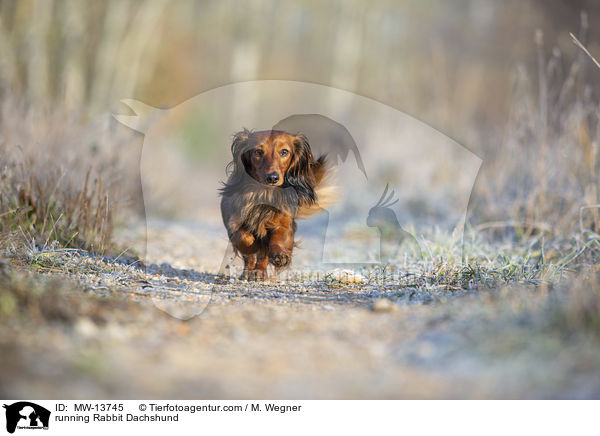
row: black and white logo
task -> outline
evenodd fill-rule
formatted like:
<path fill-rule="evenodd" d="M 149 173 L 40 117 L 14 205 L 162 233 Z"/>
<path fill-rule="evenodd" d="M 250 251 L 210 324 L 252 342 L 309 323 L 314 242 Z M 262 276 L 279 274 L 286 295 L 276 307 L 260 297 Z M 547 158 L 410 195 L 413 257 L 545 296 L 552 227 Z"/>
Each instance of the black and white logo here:
<path fill-rule="evenodd" d="M 21 401 L 8 405 L 2 405 L 6 410 L 6 430 L 10 433 L 14 433 L 16 429 L 48 429 L 51 412 L 45 408 L 34 403 L 25 401 Z"/>

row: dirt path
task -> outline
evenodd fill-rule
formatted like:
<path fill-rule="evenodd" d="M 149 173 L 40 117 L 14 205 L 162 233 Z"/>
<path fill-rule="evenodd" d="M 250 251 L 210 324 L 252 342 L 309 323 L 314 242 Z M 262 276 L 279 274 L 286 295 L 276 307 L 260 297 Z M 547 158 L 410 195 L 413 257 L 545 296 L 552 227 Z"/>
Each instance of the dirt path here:
<path fill-rule="evenodd" d="M 8 398 L 110 397 L 231 398 L 585 398 L 600 396 L 600 349 L 584 337 L 565 338 L 559 332 L 549 331 L 533 309 L 539 300 L 537 292 L 518 290 L 458 291 L 409 287 L 391 283 L 385 285 L 350 283 L 325 277 L 317 280 L 251 283 L 236 280 L 222 281 L 213 272 L 185 269 L 186 261 L 179 256 L 182 248 L 174 235 L 182 230 L 168 225 L 161 230 L 164 237 L 164 257 L 178 262 L 149 264 L 146 271 L 109 260 L 102 260 L 71 253 L 61 264 L 94 294 L 125 296 L 125 300 L 102 310 L 98 317 L 88 312 L 69 323 L 51 323 L 19 342 L 3 341 L 0 350 L 5 359 L 0 394 Z M 174 303 L 170 311 L 201 307 L 200 314 L 184 322 L 157 308 L 163 303 Z M 188 240 L 190 245 L 218 242 Z M 92 263 L 94 274 L 82 265 Z M 204 260 L 191 258 L 188 263 L 200 263 Z"/>

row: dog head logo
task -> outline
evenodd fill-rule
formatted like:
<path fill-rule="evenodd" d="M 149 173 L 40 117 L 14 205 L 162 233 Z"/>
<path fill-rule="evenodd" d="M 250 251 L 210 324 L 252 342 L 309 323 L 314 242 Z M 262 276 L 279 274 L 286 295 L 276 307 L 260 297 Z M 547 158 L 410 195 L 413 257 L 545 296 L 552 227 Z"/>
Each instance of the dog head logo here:
<path fill-rule="evenodd" d="M 9 433 L 14 433 L 16 429 L 48 429 L 51 412 L 43 407 L 31 402 L 22 401 L 8 405 L 4 405 L 6 417 L 6 428 Z"/>

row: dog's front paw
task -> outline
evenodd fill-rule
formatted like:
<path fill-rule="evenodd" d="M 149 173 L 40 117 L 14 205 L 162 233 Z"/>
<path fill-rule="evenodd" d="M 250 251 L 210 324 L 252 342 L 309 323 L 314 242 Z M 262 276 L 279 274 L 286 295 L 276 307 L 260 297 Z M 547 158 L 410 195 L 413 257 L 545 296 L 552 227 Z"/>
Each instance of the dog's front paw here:
<path fill-rule="evenodd" d="M 268 278 L 266 270 L 262 270 L 256 269 L 254 270 L 244 270 L 240 277 L 239 278 L 240 280 L 255 281 L 263 281 L 267 279 Z"/>
<path fill-rule="evenodd" d="M 254 270 L 249 272 L 248 281 L 263 281 L 267 279 L 267 271 L 265 270 L 256 269 Z"/>
<path fill-rule="evenodd" d="M 291 262 L 291 256 L 287 253 L 283 251 L 278 251 L 280 252 L 274 252 L 269 255 L 269 259 L 271 264 L 278 268 L 280 268 L 287 267 Z"/>

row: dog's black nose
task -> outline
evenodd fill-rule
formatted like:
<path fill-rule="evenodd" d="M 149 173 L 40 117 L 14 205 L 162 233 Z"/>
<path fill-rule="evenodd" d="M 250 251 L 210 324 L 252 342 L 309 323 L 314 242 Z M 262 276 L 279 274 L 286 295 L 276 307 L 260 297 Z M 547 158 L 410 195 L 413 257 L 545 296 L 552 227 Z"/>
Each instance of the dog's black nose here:
<path fill-rule="evenodd" d="M 273 172 L 266 175 L 266 180 L 268 184 L 276 184 L 279 180 L 279 176 L 277 173 Z"/>

